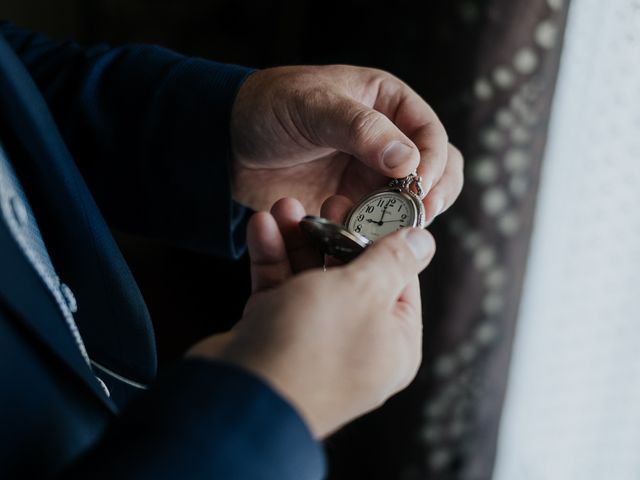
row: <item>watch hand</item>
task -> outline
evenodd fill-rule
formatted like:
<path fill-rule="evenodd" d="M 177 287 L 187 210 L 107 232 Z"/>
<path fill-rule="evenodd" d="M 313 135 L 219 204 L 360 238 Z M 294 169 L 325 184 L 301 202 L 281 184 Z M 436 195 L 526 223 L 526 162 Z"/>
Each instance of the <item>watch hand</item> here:
<path fill-rule="evenodd" d="M 382 225 L 383 223 L 383 219 L 386 213 L 389 203 L 387 202 L 388 203 L 384 206 L 380 220 L 378 222 L 379 225 Z"/>
<path fill-rule="evenodd" d="M 387 223 L 398 222 L 402 222 L 405 220 L 399 219 L 393 219 L 395 220 L 390 220 L 382 222 L 379 222 L 382 224 Z"/>
<path fill-rule="evenodd" d="M 381 225 L 385 222 L 380 221 L 372 220 L 374 219 L 367 218 L 366 221 L 370 223 L 374 223 L 380 225 Z"/>

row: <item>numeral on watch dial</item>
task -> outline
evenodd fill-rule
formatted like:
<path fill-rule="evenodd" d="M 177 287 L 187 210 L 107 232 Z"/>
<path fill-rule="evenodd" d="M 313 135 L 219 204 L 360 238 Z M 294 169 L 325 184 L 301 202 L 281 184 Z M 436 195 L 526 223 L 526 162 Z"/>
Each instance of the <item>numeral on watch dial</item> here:
<path fill-rule="evenodd" d="M 349 219 L 347 224 L 347 228 L 364 236 L 370 240 L 374 241 L 383 236 L 398 230 L 401 228 L 413 225 L 414 220 L 413 207 L 410 200 L 401 195 L 396 192 L 382 192 L 366 199 L 356 206 Z"/>

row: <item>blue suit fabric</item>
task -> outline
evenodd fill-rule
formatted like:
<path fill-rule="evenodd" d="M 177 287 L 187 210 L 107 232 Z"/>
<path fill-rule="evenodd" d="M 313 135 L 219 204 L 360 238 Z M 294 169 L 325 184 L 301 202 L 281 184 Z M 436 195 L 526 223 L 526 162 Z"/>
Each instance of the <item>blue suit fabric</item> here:
<path fill-rule="evenodd" d="M 251 69 L 189 57 L 155 46 L 140 45 L 83 47 L 73 42 L 57 42 L 4 22 L 0 24 L 0 139 L 31 205 L 57 273 L 75 294 L 79 310 L 74 316 L 91 359 L 112 374 L 96 370 L 112 394 L 108 398 L 84 360 L 53 297 L 16 243 L 4 221 L 0 221 L 0 478 L 56 478 L 316 480 L 324 477 L 325 455 L 294 408 L 261 379 L 240 368 L 223 362 L 189 359 L 157 378 L 155 342 L 149 315 L 138 288 L 112 236 L 110 227 L 215 255 L 236 258 L 243 252 L 246 211 L 231 199 L 229 176 L 229 118 L 235 95 Z"/>

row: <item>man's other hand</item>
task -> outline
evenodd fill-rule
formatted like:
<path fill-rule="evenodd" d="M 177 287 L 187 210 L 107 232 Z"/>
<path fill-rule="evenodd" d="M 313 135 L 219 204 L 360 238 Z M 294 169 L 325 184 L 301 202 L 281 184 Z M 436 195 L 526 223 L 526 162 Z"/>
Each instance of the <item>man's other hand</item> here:
<path fill-rule="evenodd" d="M 227 361 L 241 366 L 261 376 L 296 407 L 317 437 L 324 437 L 347 422 L 379 406 L 413 379 L 421 362 L 422 322 L 418 273 L 429 264 L 436 246 L 430 234 L 423 229 L 403 229 L 381 239 L 348 265 L 333 267 L 325 271 L 315 267 L 319 256 L 304 243 L 296 224 L 305 213 L 301 204 L 290 198 L 277 203 L 270 212 L 255 213 L 249 224 L 248 239 L 252 270 L 253 292 L 240 322 L 228 333 L 210 337 L 194 347 L 189 354 Z"/>
<path fill-rule="evenodd" d="M 416 170 L 423 178 L 423 185 L 427 195 L 424 199 L 427 223 L 448 208 L 460 193 L 463 181 L 461 153 L 450 144 L 444 127 L 429 105 L 401 80 L 382 70 L 342 65 L 325 66 L 298 66 L 271 68 L 253 73 L 241 87 L 233 106 L 231 117 L 232 174 L 233 196 L 240 203 L 257 211 L 269 209 L 277 199 L 288 196 L 300 199 L 307 212 L 317 215 L 324 200 L 335 194 L 343 195 L 354 201 L 387 183 L 389 178 L 404 177 Z"/>

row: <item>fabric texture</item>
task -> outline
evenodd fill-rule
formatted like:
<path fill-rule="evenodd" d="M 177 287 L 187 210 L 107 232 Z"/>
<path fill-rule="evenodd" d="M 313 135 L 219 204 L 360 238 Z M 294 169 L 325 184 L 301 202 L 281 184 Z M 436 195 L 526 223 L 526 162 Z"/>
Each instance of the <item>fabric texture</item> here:
<path fill-rule="evenodd" d="M 88 366 L 90 366 L 90 361 L 80 334 L 73 318 L 73 314 L 77 309 L 77 303 L 70 289 L 61 282 L 54 268 L 43 240 L 33 212 L 20 183 L 0 143 L 0 211 L 15 240 L 18 244 L 54 297 L 77 345 Z"/>
<path fill-rule="evenodd" d="M 606 478 L 621 480 L 640 478 L 640 461 L 636 448 L 640 443 L 640 385 L 640 361 L 637 354 L 640 335 L 637 319 L 640 303 L 640 171 L 640 2 L 623 0 L 607 4 L 592 0 L 572 0 L 547 150 L 545 156 L 529 259 L 501 428 L 496 471 L 496 480 L 536 478 L 559 479 L 579 478 L 586 480 Z"/>
<path fill-rule="evenodd" d="M 232 365 L 201 360 L 184 361 L 156 383 L 147 398 L 141 397 L 122 413 L 94 448 L 62 474 L 62 478 L 98 478 L 111 479 L 118 476 L 135 479 L 180 479 L 189 478 L 295 480 L 321 480 L 324 460 L 320 449 L 296 411 L 260 379 Z"/>
<path fill-rule="evenodd" d="M 496 0 L 479 7 L 480 23 L 473 75 L 469 79 L 468 95 L 454 116 L 459 122 L 454 134 L 466 157 L 464 191 L 451 212 L 441 220 L 436 237 L 441 248 L 437 268 L 427 273 L 422 292 L 426 301 L 425 362 L 415 390 L 423 392 L 422 423 L 418 436 L 425 449 L 424 467 L 432 479 L 486 479 L 492 476 L 499 428 L 531 231 L 552 100 L 554 94 L 568 3 L 557 0 L 525 0 L 508 2 Z M 407 472 L 407 479 L 420 478 L 415 472 Z"/>
<path fill-rule="evenodd" d="M 8 24 L 0 24 L 0 131 L 4 148 L 28 199 L 52 263 L 76 294 L 78 309 L 75 317 L 89 357 L 102 365 L 100 372 L 112 395 L 108 398 L 86 363 L 55 299 L 1 217 L 0 228 L 0 382 L 4 387 L 0 393 L 0 478 L 98 477 L 143 478 L 197 478 L 320 479 L 324 468 L 323 452 L 296 411 L 262 380 L 230 365 L 185 360 L 174 373 L 156 381 L 156 355 L 153 331 L 143 299 L 91 192 L 95 192 L 107 220 L 123 228 L 136 223 L 140 233 L 231 257 L 238 253 L 233 234 L 245 215 L 231 200 L 227 164 L 229 107 L 250 69 L 183 57 L 161 48 L 140 46 L 87 49 L 73 43 L 54 43 Z M 146 392 L 134 385 L 155 385 Z"/>
<path fill-rule="evenodd" d="M 181 247 L 190 248 L 221 256 L 238 257 L 242 252 L 244 228 L 225 230 L 227 238 L 220 238 L 219 224 L 237 226 L 243 221 L 246 212 L 231 200 L 228 169 L 229 121 L 231 106 L 239 84 L 253 70 L 233 65 L 223 65 L 203 59 L 187 57 L 156 46 L 130 45 L 114 48 L 104 45 L 84 48 L 72 42 L 52 42 L 44 35 L 30 32 L 5 23 L 2 30 L 42 93 L 58 125 L 63 138 L 108 223 L 123 231 L 174 242 Z M 217 188 L 194 188 L 206 181 Z M 132 166 L 127 176 L 122 175 L 122 169 Z"/>

